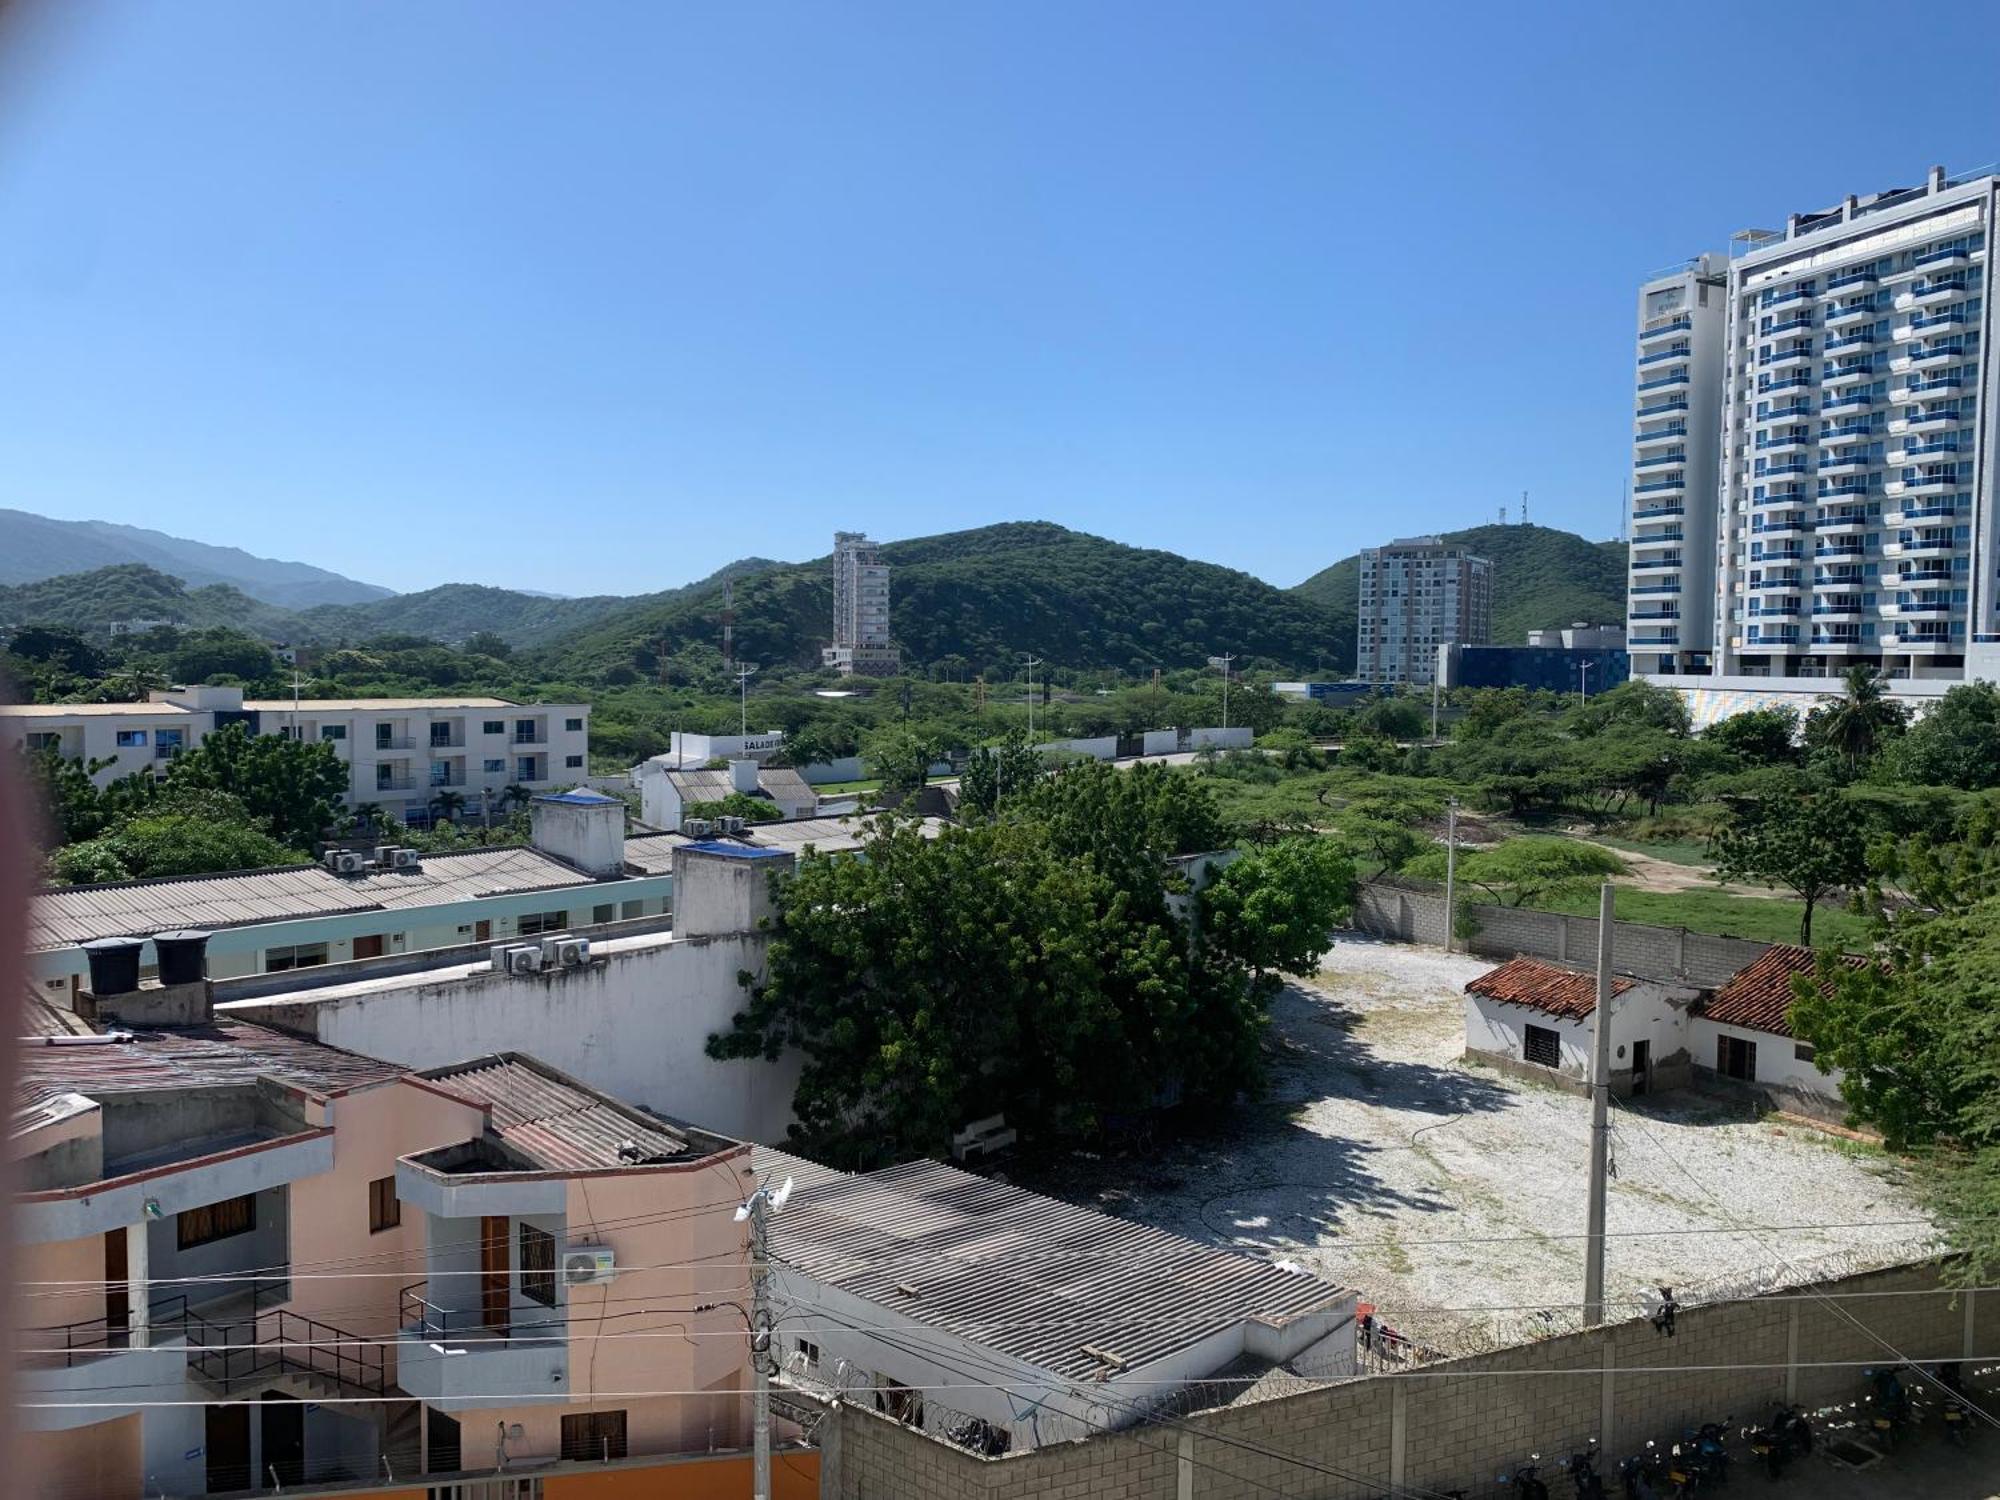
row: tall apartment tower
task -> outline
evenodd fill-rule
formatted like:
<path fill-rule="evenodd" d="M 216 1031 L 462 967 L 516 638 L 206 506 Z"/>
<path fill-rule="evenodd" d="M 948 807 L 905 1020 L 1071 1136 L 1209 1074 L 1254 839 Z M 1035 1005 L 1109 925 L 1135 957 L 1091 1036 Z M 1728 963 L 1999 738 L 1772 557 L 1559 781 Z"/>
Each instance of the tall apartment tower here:
<path fill-rule="evenodd" d="M 881 560 L 877 545 L 862 533 L 836 532 L 833 559 L 834 585 L 834 642 L 822 651 L 824 665 L 846 675 L 888 676 L 900 671 L 900 657 L 890 635 L 890 566 Z"/>
<path fill-rule="evenodd" d="M 1638 298 L 1636 400 L 1632 480 L 1627 642 L 1634 672 L 1670 675 L 1710 671 L 1716 586 L 1716 528 L 1728 266 L 1723 256 L 1705 254 L 1646 281 Z"/>
<path fill-rule="evenodd" d="M 1439 645 L 1486 644 L 1491 630 L 1492 564 L 1487 560 L 1432 536 L 1401 540 L 1361 552 L 1357 674 L 1364 682 L 1429 685 L 1435 677 Z"/>

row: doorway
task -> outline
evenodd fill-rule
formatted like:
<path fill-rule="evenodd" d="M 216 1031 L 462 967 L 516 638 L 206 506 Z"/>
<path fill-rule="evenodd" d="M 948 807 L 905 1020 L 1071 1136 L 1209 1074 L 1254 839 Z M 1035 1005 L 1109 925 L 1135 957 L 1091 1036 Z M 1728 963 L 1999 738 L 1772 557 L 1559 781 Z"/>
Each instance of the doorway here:
<path fill-rule="evenodd" d="M 508 1331 L 510 1320 L 509 1257 L 509 1219 L 505 1216 L 483 1216 L 481 1222 L 481 1319 L 485 1327 L 503 1335 Z"/>
<path fill-rule="evenodd" d="M 352 957 L 356 960 L 380 958 L 384 951 L 384 939 L 381 933 L 354 937 L 352 944 Z"/>
<path fill-rule="evenodd" d="M 427 1407 L 427 1454 L 425 1470 L 429 1474 L 453 1473 L 463 1469 L 460 1422 L 446 1414 Z"/>
<path fill-rule="evenodd" d="M 104 1248 L 106 1296 L 106 1342 L 108 1347 L 125 1347 L 129 1340 L 130 1318 L 130 1290 L 128 1278 L 127 1229 L 121 1226 L 104 1232 Z"/>
<path fill-rule="evenodd" d="M 250 1411 L 248 1404 L 239 1404 L 209 1405 L 205 1410 L 206 1489 L 212 1494 L 246 1489 L 251 1486 Z"/>
<path fill-rule="evenodd" d="M 1756 1044 L 1744 1038 L 1723 1034 L 1718 1037 L 1718 1054 L 1717 1071 L 1724 1076 L 1744 1081 L 1754 1081 L 1757 1075 L 1756 1062 Z"/>
<path fill-rule="evenodd" d="M 1650 1078 L 1650 1042 L 1646 1040 L 1634 1041 L 1632 1052 L 1632 1067 L 1631 1094 L 1635 1097 L 1648 1093 Z"/>
<path fill-rule="evenodd" d="M 278 1485 L 303 1483 L 305 1470 L 304 1405 L 299 1399 L 276 1391 L 265 1391 L 260 1400 L 262 1452 L 265 1477 Z"/>

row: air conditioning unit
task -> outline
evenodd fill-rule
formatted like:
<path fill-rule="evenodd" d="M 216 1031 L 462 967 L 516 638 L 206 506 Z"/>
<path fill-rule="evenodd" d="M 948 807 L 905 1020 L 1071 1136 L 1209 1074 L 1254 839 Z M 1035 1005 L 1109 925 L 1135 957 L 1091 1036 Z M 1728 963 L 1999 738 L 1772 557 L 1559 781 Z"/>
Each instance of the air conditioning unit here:
<path fill-rule="evenodd" d="M 590 941 L 582 938 L 563 938 L 554 943 L 554 966 L 567 968 L 581 966 L 590 960 Z M 545 966 L 549 966 L 549 952 L 545 944 L 544 953 Z"/>
<path fill-rule="evenodd" d="M 538 941 L 542 968 L 547 969 L 559 966 L 561 952 L 564 944 L 575 941 L 569 933 L 559 933 L 545 936 Z"/>
<path fill-rule="evenodd" d="M 417 849 L 399 847 L 392 851 L 393 868 L 400 870 L 413 870 L 419 868 L 421 863 L 421 854 Z"/>
<path fill-rule="evenodd" d="M 709 836 L 712 831 L 712 825 L 710 820 L 702 818 L 688 818 L 682 822 L 682 832 L 687 835 L 700 838 Z"/>
<path fill-rule="evenodd" d="M 393 866 L 398 850 L 396 846 L 377 846 L 374 850 L 374 863 L 380 868 L 389 868 Z"/>
<path fill-rule="evenodd" d="M 716 819 L 716 827 L 719 832 L 726 835 L 740 833 L 745 825 L 745 819 L 740 816 L 726 815 Z"/>
<path fill-rule="evenodd" d="M 493 972 L 504 973 L 509 971 L 509 956 L 515 945 L 509 944 L 493 945 L 490 950 L 490 965 Z"/>
<path fill-rule="evenodd" d="M 611 1283 L 615 1275 L 615 1255 L 610 1246 L 573 1245 L 565 1247 L 562 1261 L 564 1285 L 571 1287 Z"/>
<path fill-rule="evenodd" d="M 511 974 L 538 973 L 543 966 L 543 956 L 541 948 L 531 945 L 520 945 L 509 948 L 506 953 L 507 972 Z"/>
<path fill-rule="evenodd" d="M 328 850 L 325 856 L 326 869 L 337 875 L 358 875 L 363 873 L 368 865 L 365 858 L 360 852 L 344 850 Z"/>

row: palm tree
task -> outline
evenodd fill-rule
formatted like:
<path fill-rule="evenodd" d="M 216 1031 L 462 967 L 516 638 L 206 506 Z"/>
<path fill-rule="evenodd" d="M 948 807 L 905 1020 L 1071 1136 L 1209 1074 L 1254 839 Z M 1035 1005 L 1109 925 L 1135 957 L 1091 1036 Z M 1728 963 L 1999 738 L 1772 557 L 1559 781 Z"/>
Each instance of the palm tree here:
<path fill-rule="evenodd" d="M 1844 673 L 1842 697 L 1818 710 L 1820 741 L 1841 754 L 1851 775 L 1873 756 L 1883 739 L 1903 725 L 1903 709 L 1890 698 L 1878 669 L 1871 664 L 1856 664 Z"/>
<path fill-rule="evenodd" d="M 364 802 L 355 805 L 350 812 L 351 825 L 357 831 L 365 832 L 372 831 L 384 825 L 387 816 L 386 810 L 381 804 L 373 802 Z"/>
<path fill-rule="evenodd" d="M 456 823 L 459 818 L 466 803 L 465 795 L 454 790 L 444 790 L 437 793 L 431 800 L 431 807 L 434 818 Z"/>
<path fill-rule="evenodd" d="M 512 809 L 526 807 L 532 800 L 534 793 L 527 787 L 519 783 L 512 783 L 502 789 L 496 800 L 503 809 Z"/>

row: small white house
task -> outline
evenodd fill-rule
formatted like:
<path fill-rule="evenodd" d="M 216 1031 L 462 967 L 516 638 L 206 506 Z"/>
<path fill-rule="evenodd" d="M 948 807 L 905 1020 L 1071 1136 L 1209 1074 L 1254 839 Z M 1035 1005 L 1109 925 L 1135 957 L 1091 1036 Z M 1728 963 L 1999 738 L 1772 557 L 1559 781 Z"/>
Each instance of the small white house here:
<path fill-rule="evenodd" d="M 1839 1119 L 1844 1113 L 1838 1070 L 1821 1069 L 1810 1045 L 1795 1038 L 1788 1019 L 1795 996 L 1793 979 L 1813 974 L 1816 960 L 1812 950 L 1795 945 L 1776 945 L 1734 976 L 1699 1005 L 1691 1018 L 1691 1049 L 1697 1073 L 1705 1078 L 1730 1080 L 1752 1088 L 1774 1106 L 1818 1117 Z M 1852 968 L 1866 964 L 1864 957 L 1848 956 L 1842 960 Z"/>
<path fill-rule="evenodd" d="M 652 827 L 671 831 L 681 829 L 690 806 L 722 802 L 735 793 L 771 804 L 785 820 L 812 817 L 817 810 L 818 795 L 796 770 L 764 767 L 749 757 L 730 760 L 726 769 L 678 769 L 669 754 L 652 758 L 635 767 L 635 777 L 641 797 L 641 817 Z"/>
<path fill-rule="evenodd" d="M 1583 1093 L 1590 1083 L 1596 989 L 1594 974 L 1520 956 L 1465 984 L 1466 1055 L 1520 1077 L 1550 1081 Z M 1616 976 L 1611 1013 L 1612 1089 L 1621 1097 L 1683 1085 L 1690 1077 L 1688 1015 L 1701 993 L 1694 989 Z"/>

